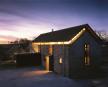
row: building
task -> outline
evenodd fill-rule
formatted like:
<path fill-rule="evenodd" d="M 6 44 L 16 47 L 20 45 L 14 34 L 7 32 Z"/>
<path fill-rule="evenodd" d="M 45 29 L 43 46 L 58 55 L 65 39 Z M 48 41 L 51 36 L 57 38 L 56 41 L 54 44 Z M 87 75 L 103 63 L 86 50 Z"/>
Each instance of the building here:
<path fill-rule="evenodd" d="M 41 34 L 33 41 L 32 45 L 35 51 L 41 53 L 42 60 L 42 64 L 45 68 L 46 70 L 50 70 L 62 75 L 66 76 L 71 77 L 73 73 L 78 72 L 81 70 L 86 68 L 98 66 L 100 63 L 102 58 L 101 55 L 101 40 L 88 24 L 84 24 L 84 25 L 77 26 L 64 29 L 58 30 L 59 31 L 54 31 L 47 33 Z"/>

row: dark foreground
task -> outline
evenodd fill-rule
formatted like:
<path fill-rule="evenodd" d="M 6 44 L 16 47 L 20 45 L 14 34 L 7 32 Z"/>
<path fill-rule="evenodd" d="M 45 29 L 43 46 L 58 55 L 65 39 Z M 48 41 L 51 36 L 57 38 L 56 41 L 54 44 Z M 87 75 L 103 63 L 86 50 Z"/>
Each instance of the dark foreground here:
<path fill-rule="evenodd" d="M 64 77 L 58 75 L 52 72 L 48 72 L 41 69 L 39 68 L 32 67 L 28 68 L 21 68 L 5 69 L 1 69 L 0 72 L 0 87 L 108 87 L 108 78 L 94 79 L 71 79 Z"/>

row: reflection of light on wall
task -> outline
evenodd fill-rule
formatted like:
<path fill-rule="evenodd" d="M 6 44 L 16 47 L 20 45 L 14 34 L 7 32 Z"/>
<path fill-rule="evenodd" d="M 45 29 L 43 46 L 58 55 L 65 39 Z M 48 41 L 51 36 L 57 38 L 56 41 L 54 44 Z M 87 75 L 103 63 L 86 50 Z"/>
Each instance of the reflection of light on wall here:
<path fill-rule="evenodd" d="M 70 40 L 69 41 L 61 42 L 34 42 L 34 44 L 39 45 L 60 45 L 65 44 L 66 45 L 71 44 L 77 40 L 85 31 L 87 29 L 83 28 L 77 35 Z"/>
<path fill-rule="evenodd" d="M 48 49 L 49 50 L 49 54 L 52 55 L 53 49 L 51 44 Z"/>
<path fill-rule="evenodd" d="M 32 44 L 33 51 L 34 50 L 37 54 L 39 51 L 39 49 L 38 45 L 36 45 Z"/>
<path fill-rule="evenodd" d="M 46 70 L 49 71 L 49 56 L 46 56 Z"/>

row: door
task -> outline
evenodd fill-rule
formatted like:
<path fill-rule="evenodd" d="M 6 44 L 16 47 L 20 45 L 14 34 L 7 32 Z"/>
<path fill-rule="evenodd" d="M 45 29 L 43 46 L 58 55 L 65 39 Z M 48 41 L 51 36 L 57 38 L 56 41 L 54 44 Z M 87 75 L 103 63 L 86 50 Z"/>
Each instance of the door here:
<path fill-rule="evenodd" d="M 54 59 L 52 55 L 50 56 L 46 56 L 45 59 L 45 69 L 48 71 L 54 71 Z"/>
<path fill-rule="evenodd" d="M 54 71 L 54 59 L 53 55 L 49 56 L 50 59 L 49 60 L 49 69 L 50 71 Z"/>

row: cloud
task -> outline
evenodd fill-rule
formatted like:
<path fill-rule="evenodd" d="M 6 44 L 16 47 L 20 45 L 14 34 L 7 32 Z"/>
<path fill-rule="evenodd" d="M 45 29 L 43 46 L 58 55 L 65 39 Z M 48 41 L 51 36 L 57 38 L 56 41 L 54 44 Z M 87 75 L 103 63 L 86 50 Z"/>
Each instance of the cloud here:
<path fill-rule="evenodd" d="M 3 36 L 7 36 L 3 38 L 5 38 L 10 37 L 10 41 L 12 37 L 12 39 L 19 38 L 31 38 L 40 34 L 41 33 L 47 32 L 51 31 L 52 27 L 55 30 L 73 26 L 76 25 L 87 23 L 88 23 L 93 26 L 93 28 L 97 29 L 98 30 L 107 28 L 108 19 L 107 15 L 108 13 L 106 9 L 108 7 L 104 1 L 100 0 L 0 0 L 0 35 Z M 106 26 L 104 25 L 105 23 L 106 25 Z"/>

